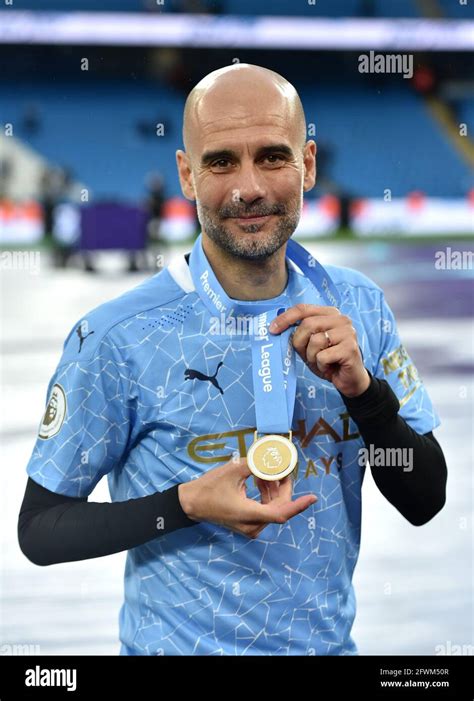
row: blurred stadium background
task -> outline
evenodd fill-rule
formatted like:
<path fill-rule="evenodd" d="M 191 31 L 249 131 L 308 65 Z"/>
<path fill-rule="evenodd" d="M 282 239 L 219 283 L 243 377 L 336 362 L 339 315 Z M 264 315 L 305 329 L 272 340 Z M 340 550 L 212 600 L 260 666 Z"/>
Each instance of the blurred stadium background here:
<path fill-rule="evenodd" d="M 322 261 L 361 269 L 383 287 L 399 321 L 400 331 L 443 420 L 436 434 L 445 450 L 450 472 L 447 507 L 421 530 L 409 525 L 378 493 L 369 474 L 365 482 L 361 555 L 355 577 L 358 611 L 353 634 L 362 654 L 451 654 L 457 645 L 464 654 L 473 654 L 473 526 L 472 522 L 473 404 L 472 248 L 474 203 L 474 15 L 471 0 L 233 0 L 14 0 L 0 9 L 0 215 L 2 417 L 0 654 L 116 654 L 118 650 L 118 611 L 121 604 L 124 555 L 42 569 L 32 565 L 19 553 L 15 526 L 26 480 L 25 470 L 44 408 L 46 388 L 71 325 L 87 311 L 153 274 L 177 253 L 189 250 L 199 226 L 193 204 L 181 197 L 174 153 L 181 145 L 182 110 L 187 93 L 208 72 L 236 61 L 259 64 L 278 71 L 297 86 L 305 108 L 309 136 L 318 142 L 318 184 L 305 198 L 303 215 L 296 236 Z M 360 56 L 404 56 L 411 71 L 361 73 Z M 104 480 L 89 498 L 98 501 L 109 499 Z"/>

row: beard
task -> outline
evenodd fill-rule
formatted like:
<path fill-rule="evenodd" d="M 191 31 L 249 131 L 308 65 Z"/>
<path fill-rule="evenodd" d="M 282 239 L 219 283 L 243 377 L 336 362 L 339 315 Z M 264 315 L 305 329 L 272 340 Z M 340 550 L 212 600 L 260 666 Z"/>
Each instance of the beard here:
<path fill-rule="evenodd" d="M 233 203 L 216 210 L 212 210 L 198 200 L 196 201 L 199 221 L 203 230 L 214 243 L 229 254 L 237 258 L 249 260 L 262 260 L 272 255 L 286 243 L 294 232 L 300 220 L 303 194 L 297 199 L 271 205 L 261 205 L 245 208 L 239 203 Z M 233 217 L 250 216 L 264 216 L 267 215 L 277 215 L 275 222 L 254 223 L 247 225 L 239 225 L 240 231 L 234 233 L 226 224 L 226 220 Z"/>

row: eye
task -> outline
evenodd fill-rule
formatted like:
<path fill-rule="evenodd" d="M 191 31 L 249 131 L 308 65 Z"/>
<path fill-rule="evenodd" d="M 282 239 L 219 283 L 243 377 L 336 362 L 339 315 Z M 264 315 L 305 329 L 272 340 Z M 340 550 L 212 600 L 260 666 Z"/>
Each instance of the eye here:
<path fill-rule="evenodd" d="M 263 158 L 264 161 L 269 161 L 270 165 L 273 165 L 278 164 L 284 160 L 283 156 L 276 154 L 269 154 Z"/>
<path fill-rule="evenodd" d="M 230 161 L 227 159 L 219 159 L 215 161 L 211 164 L 212 169 L 213 168 L 226 168 L 229 163 L 230 165 Z"/>

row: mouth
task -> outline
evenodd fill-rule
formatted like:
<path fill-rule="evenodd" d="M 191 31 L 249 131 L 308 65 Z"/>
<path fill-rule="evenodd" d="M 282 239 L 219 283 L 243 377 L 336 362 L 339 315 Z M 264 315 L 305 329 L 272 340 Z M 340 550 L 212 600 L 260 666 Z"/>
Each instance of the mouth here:
<path fill-rule="evenodd" d="M 268 220 L 272 215 L 252 215 L 254 216 L 234 217 L 234 219 L 240 224 L 247 224 L 262 223 Z"/>

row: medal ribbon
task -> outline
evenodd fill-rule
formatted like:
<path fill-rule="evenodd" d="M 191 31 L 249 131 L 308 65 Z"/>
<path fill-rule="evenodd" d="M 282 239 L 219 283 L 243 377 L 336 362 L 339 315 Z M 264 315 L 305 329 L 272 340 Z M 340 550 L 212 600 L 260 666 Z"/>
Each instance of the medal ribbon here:
<path fill-rule="evenodd" d="M 278 297 L 268 300 L 244 301 L 230 298 L 219 283 L 204 252 L 201 233 L 196 240 L 190 255 L 189 266 L 196 291 L 211 315 L 219 315 L 250 318 L 251 324 L 252 373 L 255 399 L 256 423 L 258 433 L 288 433 L 291 428 L 296 394 L 296 371 L 295 352 L 291 341 L 292 327 L 277 335 L 269 333 L 268 328 L 272 320 L 292 304 L 286 291 Z M 311 282 L 330 306 L 340 307 L 340 296 L 333 282 L 325 269 L 306 249 L 291 238 L 287 244 L 287 256 Z"/>

